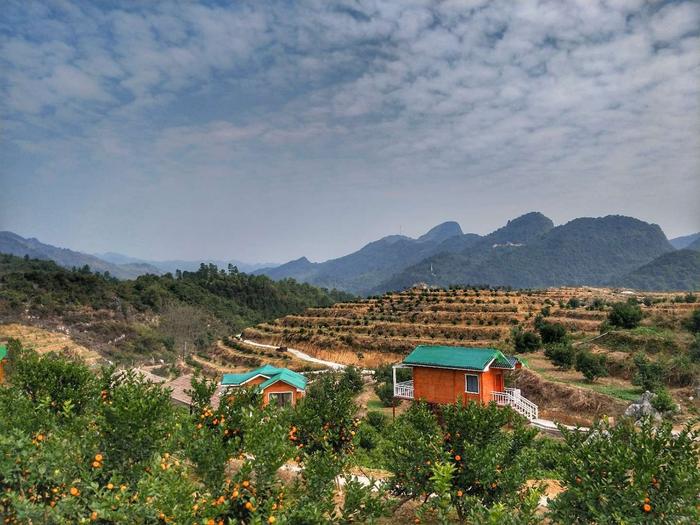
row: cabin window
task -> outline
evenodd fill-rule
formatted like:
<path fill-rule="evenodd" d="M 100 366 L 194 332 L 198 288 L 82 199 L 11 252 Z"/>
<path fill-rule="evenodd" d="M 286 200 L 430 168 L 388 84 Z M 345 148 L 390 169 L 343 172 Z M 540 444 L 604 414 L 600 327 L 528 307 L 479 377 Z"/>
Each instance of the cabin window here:
<path fill-rule="evenodd" d="M 268 401 L 270 405 L 277 406 L 288 406 L 292 404 L 292 392 L 281 392 L 277 393 L 268 393 Z"/>
<path fill-rule="evenodd" d="M 478 375 L 472 374 L 465 374 L 465 393 L 479 394 L 479 380 Z"/>

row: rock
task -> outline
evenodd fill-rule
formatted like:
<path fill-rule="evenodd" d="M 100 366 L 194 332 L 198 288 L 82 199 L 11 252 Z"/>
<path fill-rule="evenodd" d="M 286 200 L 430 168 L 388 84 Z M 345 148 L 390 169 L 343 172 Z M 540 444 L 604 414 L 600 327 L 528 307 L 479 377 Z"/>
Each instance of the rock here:
<path fill-rule="evenodd" d="M 647 390 L 636 403 L 632 403 L 625 411 L 624 415 L 633 418 L 637 421 L 648 416 L 659 422 L 662 418 L 662 414 L 655 409 L 652 404 L 652 401 L 657 395 Z"/>

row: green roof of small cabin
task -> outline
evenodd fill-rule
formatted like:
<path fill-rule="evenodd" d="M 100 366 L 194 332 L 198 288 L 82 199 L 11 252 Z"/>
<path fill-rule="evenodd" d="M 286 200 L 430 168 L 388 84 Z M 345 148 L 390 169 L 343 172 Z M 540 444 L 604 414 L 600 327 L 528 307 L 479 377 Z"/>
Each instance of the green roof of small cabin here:
<path fill-rule="evenodd" d="M 493 362 L 492 366 L 496 368 L 514 369 L 517 358 L 505 356 L 500 350 L 491 348 L 447 346 L 437 346 L 419 345 L 403 360 L 403 364 L 412 365 L 481 371 L 485 370 L 488 365 Z"/>
<path fill-rule="evenodd" d="M 278 381 L 282 381 L 300 390 L 304 390 L 307 382 L 307 378 L 301 374 L 292 371 L 285 368 L 279 368 L 269 365 L 265 365 L 261 367 L 244 373 L 236 374 L 224 374 L 222 378 L 221 384 L 225 386 L 239 386 L 259 375 L 267 379 L 257 387 L 261 391 Z"/>
<path fill-rule="evenodd" d="M 8 352 L 6 347 L 1 345 L 0 346 L 0 361 L 1 361 L 6 357 Z"/>

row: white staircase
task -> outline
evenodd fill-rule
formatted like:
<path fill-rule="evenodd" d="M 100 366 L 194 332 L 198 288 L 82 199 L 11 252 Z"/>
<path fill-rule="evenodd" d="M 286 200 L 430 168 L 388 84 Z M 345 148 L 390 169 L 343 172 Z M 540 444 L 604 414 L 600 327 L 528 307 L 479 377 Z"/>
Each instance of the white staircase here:
<path fill-rule="evenodd" d="M 507 388 L 506 387 L 505 392 L 492 392 L 492 398 L 499 406 L 509 406 L 526 418 L 531 421 L 539 419 L 538 406 L 522 396 L 519 389 Z"/>

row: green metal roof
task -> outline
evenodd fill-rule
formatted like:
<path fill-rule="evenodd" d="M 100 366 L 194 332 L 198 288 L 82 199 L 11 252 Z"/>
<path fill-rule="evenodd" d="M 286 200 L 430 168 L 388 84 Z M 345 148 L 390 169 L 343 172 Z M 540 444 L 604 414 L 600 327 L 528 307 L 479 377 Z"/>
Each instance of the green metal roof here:
<path fill-rule="evenodd" d="M 307 378 L 301 374 L 292 371 L 285 368 L 279 368 L 269 365 L 265 365 L 261 367 L 245 373 L 237 374 L 224 374 L 222 379 L 221 384 L 225 386 L 239 386 L 251 379 L 257 376 L 262 376 L 268 379 L 259 385 L 258 390 L 263 390 L 278 381 L 282 381 L 296 388 L 303 390 L 306 386 Z"/>
<path fill-rule="evenodd" d="M 0 361 L 4 359 L 6 357 L 8 352 L 6 347 L 1 345 L 0 346 Z"/>
<path fill-rule="evenodd" d="M 493 367 L 510 369 L 514 368 L 515 362 L 510 359 L 497 349 L 489 348 L 448 346 L 435 346 L 419 345 L 402 362 L 407 365 L 419 365 L 468 370 L 483 371 L 493 361 Z"/>

